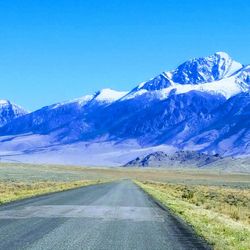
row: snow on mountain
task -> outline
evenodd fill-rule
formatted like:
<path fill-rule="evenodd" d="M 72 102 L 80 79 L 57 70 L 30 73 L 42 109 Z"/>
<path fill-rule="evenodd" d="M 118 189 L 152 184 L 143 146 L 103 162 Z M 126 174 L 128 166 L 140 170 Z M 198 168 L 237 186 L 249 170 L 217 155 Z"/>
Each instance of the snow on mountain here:
<path fill-rule="evenodd" d="M 242 72 L 244 69 L 243 65 L 233 60 L 229 55 L 224 52 L 218 52 L 213 55 L 203 58 L 198 58 L 187 61 L 179 66 L 176 70 L 165 72 L 150 80 L 139 85 L 128 94 L 124 99 L 130 99 L 143 94 L 149 93 L 157 98 L 162 99 L 167 98 L 169 94 L 174 92 L 178 94 L 186 93 L 193 90 L 223 95 L 227 98 L 239 93 L 244 89 L 239 82 Z"/>
<path fill-rule="evenodd" d="M 107 145 L 109 149 L 115 147 L 117 151 L 127 143 L 132 141 L 136 143 L 128 145 L 132 149 L 158 147 L 162 145 L 168 149 L 172 148 L 182 150 L 195 150 L 214 154 L 218 152 L 223 155 L 237 154 L 237 155 L 250 153 L 249 143 L 250 139 L 249 125 L 250 111 L 250 97 L 249 93 L 250 79 L 250 66 L 244 66 L 234 60 L 227 54 L 223 52 L 218 52 L 211 56 L 193 59 L 185 62 L 174 70 L 165 72 L 146 82 L 140 84 L 129 92 L 120 92 L 109 89 L 104 89 L 94 94 L 44 107 L 36 111 L 8 121 L 4 126 L 0 127 L 0 136 L 14 136 L 9 144 L 0 138 L 2 151 L 6 146 L 10 151 L 12 147 L 20 149 L 23 144 L 18 141 L 17 137 L 25 134 L 25 145 L 29 145 L 29 137 L 33 142 L 37 134 L 43 138 L 50 138 L 49 142 L 43 144 L 45 139 L 42 140 L 43 150 L 53 145 L 71 145 L 84 142 L 89 147 L 94 144 Z M 118 154 L 120 158 L 124 152 L 124 148 Z M 106 153 L 105 157 L 112 157 L 112 153 Z M 89 152 L 86 148 L 82 152 Z"/>
<path fill-rule="evenodd" d="M 223 52 L 218 52 L 214 54 L 214 55 L 202 58 L 196 58 L 188 61 L 180 65 L 176 70 L 172 71 L 172 80 L 177 83 L 184 84 L 197 84 L 215 81 L 231 76 L 243 67 L 241 64 L 233 60 L 227 53 Z"/>
<path fill-rule="evenodd" d="M 84 106 L 86 104 L 95 97 L 93 96 L 95 95 L 87 95 L 79 98 L 75 98 L 75 99 L 62 102 L 51 105 L 50 108 L 53 109 L 59 108 L 66 105 L 73 104 L 80 106 Z"/>
<path fill-rule="evenodd" d="M 239 83 L 238 85 L 236 82 L 237 79 L 236 76 L 232 76 L 227 78 L 216 81 L 206 83 L 197 85 L 187 84 L 183 85 L 179 84 L 173 84 L 170 88 L 162 90 L 163 93 L 167 94 L 174 90 L 176 91 L 176 94 L 180 94 L 195 90 L 196 91 L 207 92 L 216 94 L 220 94 L 226 97 L 226 98 L 230 98 L 232 96 L 241 92 L 242 88 Z"/>
<path fill-rule="evenodd" d="M 92 101 L 93 102 L 111 103 L 119 99 L 128 93 L 128 92 L 117 91 L 107 88 L 108 89 L 103 89 L 99 91 L 92 95 L 87 95 L 82 97 L 67 101 L 54 104 L 49 107 L 53 109 L 54 109 L 67 105 L 74 104 L 79 106 L 82 107 L 88 103 Z"/>
<path fill-rule="evenodd" d="M 80 129 L 81 132 L 89 127 L 82 119 L 79 125 L 78 120 L 82 118 L 87 114 L 91 113 L 91 112 L 95 113 L 97 109 L 100 109 L 114 102 L 126 94 L 128 92 L 119 92 L 114 90 L 108 89 L 104 89 L 99 91 L 93 95 L 89 95 L 68 101 L 54 104 L 49 106 L 44 107 L 25 116 L 21 117 L 9 122 L 2 130 L 1 134 L 16 134 L 33 132 L 34 133 L 42 133 L 40 134 L 48 133 L 55 130 L 63 127 L 72 122 L 78 126 L 74 126 L 75 131 Z"/>
<path fill-rule="evenodd" d="M 24 110 L 24 109 L 17 105 L 11 103 L 10 101 L 6 100 L 0 100 L 0 127 L 4 126 L 6 124 L 14 119 L 23 115 L 27 114 L 28 112 Z"/>
<path fill-rule="evenodd" d="M 236 79 L 237 84 L 240 86 L 243 92 L 248 92 L 250 88 L 250 65 L 248 65 L 242 69 L 239 73 Z"/>
<path fill-rule="evenodd" d="M 94 95 L 94 100 L 97 101 L 102 102 L 111 103 L 121 98 L 127 94 L 129 92 L 116 91 L 108 88 L 97 92 L 95 96 Z"/>

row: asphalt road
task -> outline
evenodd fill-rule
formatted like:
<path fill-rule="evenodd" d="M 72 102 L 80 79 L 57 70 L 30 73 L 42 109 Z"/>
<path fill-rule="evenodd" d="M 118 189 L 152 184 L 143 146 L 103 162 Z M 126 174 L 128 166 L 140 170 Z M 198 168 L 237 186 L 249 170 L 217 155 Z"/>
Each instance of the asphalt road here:
<path fill-rule="evenodd" d="M 189 227 L 168 212 L 162 209 L 138 187 L 129 180 L 122 181 L 91 186 L 16 202 L 6 205 L 0 207 L 0 250 L 29 249 L 51 249 L 55 250 L 72 249 L 94 249 L 98 250 L 105 249 L 115 249 L 119 250 L 128 249 L 158 250 L 163 249 L 208 249 L 205 243 L 200 240 Z"/>

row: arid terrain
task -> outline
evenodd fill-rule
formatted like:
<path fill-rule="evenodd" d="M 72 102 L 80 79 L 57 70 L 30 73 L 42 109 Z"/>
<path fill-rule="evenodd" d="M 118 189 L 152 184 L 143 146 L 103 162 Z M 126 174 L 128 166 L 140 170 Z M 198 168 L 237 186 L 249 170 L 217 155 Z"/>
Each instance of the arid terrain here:
<path fill-rule="evenodd" d="M 12 164 L 0 163 L 0 193 L 1 191 L 0 203 L 4 203 L 16 200 L 48 193 L 66 190 L 83 186 L 105 182 L 110 182 L 129 179 L 134 181 L 151 196 L 165 206 L 172 212 L 192 226 L 198 235 L 205 239 L 212 245 L 214 249 L 221 249 L 225 246 L 229 249 L 249 249 L 250 244 L 249 240 L 250 236 L 250 175 L 246 173 L 228 173 L 220 170 L 194 169 L 180 169 L 176 170 L 159 168 L 155 169 L 151 168 L 100 168 L 52 165 Z"/>

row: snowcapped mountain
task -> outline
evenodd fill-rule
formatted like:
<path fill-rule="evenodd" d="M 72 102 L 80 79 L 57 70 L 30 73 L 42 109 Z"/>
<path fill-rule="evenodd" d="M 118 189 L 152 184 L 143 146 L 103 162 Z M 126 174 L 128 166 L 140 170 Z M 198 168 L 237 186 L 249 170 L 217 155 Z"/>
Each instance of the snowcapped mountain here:
<path fill-rule="evenodd" d="M 109 89 L 104 89 L 93 94 L 69 101 L 55 104 L 7 121 L 5 125 L 0 128 L 0 141 L 2 146 L 0 151 L 5 148 L 3 140 L 7 137 L 15 136 L 11 143 L 6 146 L 8 149 L 21 148 L 24 144 L 19 141 L 15 145 L 16 137 L 27 134 L 25 141 L 29 148 L 25 148 L 25 152 L 34 150 L 34 143 L 29 143 L 29 138 L 42 135 L 51 139 L 42 144 L 44 150 L 55 145 L 71 145 L 81 142 L 91 145 L 102 145 L 107 142 L 111 148 L 123 148 L 128 146 L 142 149 L 163 146 L 169 149 L 182 150 L 194 150 L 204 152 L 219 153 L 223 155 L 241 155 L 250 153 L 250 93 L 249 89 L 250 83 L 250 66 L 241 64 L 235 61 L 225 52 L 218 52 L 208 57 L 193 59 L 185 62 L 172 71 L 165 72 L 146 82 L 140 84 L 129 92 L 120 92 Z"/>
<path fill-rule="evenodd" d="M 187 61 L 172 71 L 164 72 L 158 76 L 150 80 L 139 85 L 128 94 L 125 98 L 132 98 L 139 95 L 145 94 L 149 92 L 162 99 L 167 97 L 169 94 L 174 92 L 178 94 L 186 93 L 193 90 L 223 95 L 228 98 L 242 91 L 244 87 L 241 83 L 247 83 L 245 78 L 249 77 L 249 66 L 246 67 L 230 58 L 225 52 L 218 52 L 213 55 L 208 57 L 194 59 Z M 248 81 L 247 85 L 249 85 Z"/>
<path fill-rule="evenodd" d="M 48 107 L 49 109 L 53 109 L 58 108 L 63 106 L 72 105 L 72 104 L 78 106 L 78 107 L 82 107 L 86 105 L 84 104 L 90 103 L 94 104 L 95 103 L 99 105 L 100 104 L 108 104 L 113 102 L 119 99 L 125 95 L 127 94 L 127 92 L 117 91 L 107 88 L 108 89 L 103 89 L 99 91 L 92 95 L 87 95 L 82 97 L 67 101 L 59 103 L 57 103 Z"/>
<path fill-rule="evenodd" d="M 0 127 L 1 127 L 8 123 L 14 119 L 23 115 L 29 113 L 22 108 L 14 104 L 13 104 L 7 100 L 0 100 Z"/>
<path fill-rule="evenodd" d="M 224 52 L 218 52 L 213 55 L 208 57 L 195 59 L 186 62 L 181 65 L 175 70 L 171 72 L 172 76 L 172 80 L 177 83 L 184 84 L 197 84 L 211 82 L 220 80 L 231 76 L 244 67 L 239 63 L 233 60 L 229 55 Z"/>
<path fill-rule="evenodd" d="M 111 103 L 118 100 L 123 97 L 123 96 L 127 94 L 127 92 L 117 91 L 110 89 L 104 89 L 100 91 L 99 91 L 95 94 L 93 99 L 92 101 L 107 103 Z"/>
<path fill-rule="evenodd" d="M 30 132 L 35 133 L 46 134 L 55 130 L 60 129 L 64 126 L 68 127 L 68 124 L 72 123 L 76 123 L 79 128 L 84 127 L 84 120 L 81 126 L 78 123 L 78 119 L 85 116 L 89 113 L 94 112 L 109 105 L 117 100 L 126 94 L 128 92 L 120 92 L 113 90 L 109 89 L 105 89 L 95 93 L 94 95 L 89 95 L 85 96 L 72 100 L 55 104 L 41 108 L 41 109 L 9 122 L 3 129 L 5 134 L 13 134 L 28 133 Z"/>

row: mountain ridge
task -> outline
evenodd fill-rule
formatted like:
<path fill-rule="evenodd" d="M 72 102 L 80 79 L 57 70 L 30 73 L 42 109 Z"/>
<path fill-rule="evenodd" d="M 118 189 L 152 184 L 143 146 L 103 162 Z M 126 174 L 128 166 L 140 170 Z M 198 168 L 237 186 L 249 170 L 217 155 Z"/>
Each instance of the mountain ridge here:
<path fill-rule="evenodd" d="M 6 100 L 0 99 L 0 127 L 5 125 L 11 121 L 16 118 L 24 115 L 30 113 L 21 107 L 17 105 L 12 103 L 8 100 Z"/>
<path fill-rule="evenodd" d="M 50 105 L 30 113 L 26 113 L 9 121 L 0 128 L 0 137 L 15 136 L 24 134 L 45 135 L 50 137 L 52 143 L 65 145 L 79 142 L 94 143 L 114 143 L 118 145 L 133 140 L 142 148 L 153 147 L 164 145 L 180 150 L 193 150 L 209 154 L 236 155 L 248 155 L 250 151 L 248 144 L 250 140 L 250 125 L 248 121 L 250 117 L 250 96 L 249 92 L 250 80 L 250 66 L 241 64 L 235 61 L 227 54 L 223 52 L 218 52 L 211 56 L 192 59 L 185 62 L 172 71 L 164 72 L 148 81 L 140 84 L 128 92 L 121 92 L 109 89 L 104 89 L 93 94 L 68 101 Z"/>
<path fill-rule="evenodd" d="M 221 159 L 222 159 L 218 154 L 212 155 L 201 153 L 194 151 L 184 151 L 180 150 L 171 154 L 168 154 L 161 151 L 158 151 L 154 152 L 142 157 L 137 157 L 137 158 L 130 161 L 123 166 L 126 167 L 151 167 L 156 168 L 154 167 L 175 168 L 184 168 L 182 167 L 191 168 L 200 168 L 210 164 Z"/>

